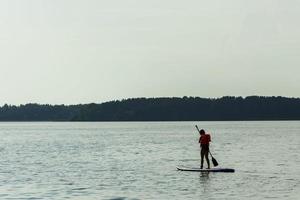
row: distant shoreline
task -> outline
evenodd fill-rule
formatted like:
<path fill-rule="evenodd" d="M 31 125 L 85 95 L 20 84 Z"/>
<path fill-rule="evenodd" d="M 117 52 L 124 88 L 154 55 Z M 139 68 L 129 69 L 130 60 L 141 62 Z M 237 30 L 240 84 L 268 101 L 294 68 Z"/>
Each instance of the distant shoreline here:
<path fill-rule="evenodd" d="M 100 122 L 107 123 L 153 123 L 166 123 L 179 122 L 177 123 L 184 122 L 193 122 L 197 123 L 206 122 L 287 122 L 291 121 L 292 122 L 296 121 L 300 121 L 300 119 L 296 119 L 294 120 L 220 120 L 194 121 L 0 121 L 0 123 L 43 123 L 47 122 L 56 123 L 96 123 Z"/>
<path fill-rule="evenodd" d="M 219 98 L 181 97 L 149 98 L 136 98 L 106 102 L 98 104 L 94 103 L 89 104 L 69 105 L 29 104 L 17 106 L 4 104 L 0 109 L 0 122 L 156 122 L 207 121 L 295 121 L 300 120 L 300 98 L 276 97 L 263 97 L 259 96 L 239 97 L 228 97 Z"/>

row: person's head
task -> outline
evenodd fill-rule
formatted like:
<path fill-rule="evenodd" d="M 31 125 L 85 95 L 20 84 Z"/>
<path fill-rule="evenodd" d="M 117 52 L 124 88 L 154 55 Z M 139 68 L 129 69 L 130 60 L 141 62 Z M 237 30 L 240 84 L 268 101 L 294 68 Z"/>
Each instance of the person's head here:
<path fill-rule="evenodd" d="M 205 132 L 202 128 L 200 131 L 200 135 L 204 135 L 205 133 Z"/>

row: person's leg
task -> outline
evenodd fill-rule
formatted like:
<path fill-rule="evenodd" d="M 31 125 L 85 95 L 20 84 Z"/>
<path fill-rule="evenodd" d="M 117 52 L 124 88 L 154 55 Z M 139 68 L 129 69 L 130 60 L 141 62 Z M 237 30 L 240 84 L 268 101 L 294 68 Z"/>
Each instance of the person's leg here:
<path fill-rule="evenodd" d="M 208 169 L 210 169 L 210 163 L 208 155 L 209 154 L 209 150 L 206 150 L 205 155 L 206 160 L 208 165 Z"/>
<path fill-rule="evenodd" d="M 203 148 L 201 148 L 201 153 L 200 151 L 201 159 L 201 165 L 200 167 L 202 170 L 203 166 L 204 158 L 205 150 L 204 152 Z"/>

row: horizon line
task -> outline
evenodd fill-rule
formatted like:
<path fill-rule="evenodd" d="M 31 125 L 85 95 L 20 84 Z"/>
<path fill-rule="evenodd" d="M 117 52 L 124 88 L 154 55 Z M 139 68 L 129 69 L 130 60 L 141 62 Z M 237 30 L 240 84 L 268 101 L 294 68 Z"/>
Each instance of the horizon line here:
<path fill-rule="evenodd" d="M 1 105 L 0 106 L 0 107 L 9 106 L 14 106 L 19 107 L 21 106 L 33 104 L 34 105 L 40 105 L 59 106 L 74 106 L 83 105 L 98 104 L 102 104 L 112 102 L 124 101 L 128 100 L 141 99 L 154 99 L 173 98 L 183 99 L 186 98 L 195 98 L 208 99 L 215 100 L 225 98 L 240 98 L 245 99 L 250 97 L 254 97 L 273 98 L 281 98 L 296 99 L 300 99 L 300 97 L 288 96 L 283 96 L 279 95 L 275 96 L 276 95 L 269 96 L 259 95 L 255 95 L 241 96 L 225 95 L 227 96 L 213 97 L 191 96 L 167 96 L 147 97 L 132 97 L 109 100 L 101 102 L 90 102 L 82 103 L 70 104 L 60 103 L 62 104 L 56 103 L 53 104 L 49 103 L 27 102 L 28 103 L 14 104 L 5 103 Z"/>

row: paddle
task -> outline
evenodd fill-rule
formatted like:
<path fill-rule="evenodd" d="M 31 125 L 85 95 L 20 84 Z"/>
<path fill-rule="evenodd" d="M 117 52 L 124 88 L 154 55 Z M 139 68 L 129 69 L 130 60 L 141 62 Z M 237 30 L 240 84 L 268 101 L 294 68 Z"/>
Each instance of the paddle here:
<path fill-rule="evenodd" d="M 210 151 L 209 152 L 212 158 L 212 162 L 214 166 L 214 167 L 218 166 L 218 164 L 217 160 L 213 157 Z"/>
<path fill-rule="evenodd" d="M 215 167 L 218 166 L 218 162 L 217 161 L 212 155 L 210 151 L 209 150 L 209 154 L 210 154 L 212 158 L 212 162 Z M 200 133 L 200 131 L 197 125 L 195 125 L 195 126 L 199 133 Z"/>

